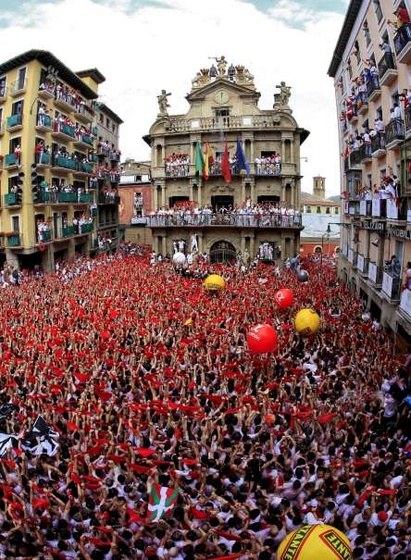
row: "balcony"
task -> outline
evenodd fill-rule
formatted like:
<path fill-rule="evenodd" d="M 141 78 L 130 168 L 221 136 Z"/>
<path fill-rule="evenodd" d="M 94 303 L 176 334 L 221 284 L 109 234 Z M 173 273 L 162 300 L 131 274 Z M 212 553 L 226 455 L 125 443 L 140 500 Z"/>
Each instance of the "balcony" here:
<path fill-rule="evenodd" d="M 120 152 L 116 151 L 110 151 L 109 157 L 110 161 L 119 162 L 120 160 L 121 155 Z"/>
<path fill-rule="evenodd" d="M 0 104 L 5 102 L 7 98 L 7 88 L 5 82 L 1 82 L 3 83 L 0 86 Z"/>
<path fill-rule="evenodd" d="M 82 149 L 86 149 L 93 148 L 94 146 L 94 137 L 86 134 L 78 134 L 80 135 L 76 135 L 76 139 L 72 142 L 77 148 Z"/>
<path fill-rule="evenodd" d="M 405 317 L 407 321 L 411 321 L 411 290 L 405 289 L 401 292 L 399 308 L 401 315 Z"/>
<path fill-rule="evenodd" d="M 19 160 L 14 153 L 8 153 L 10 154 L 6 154 L 4 158 L 4 166 L 8 168 L 17 167 L 19 164 Z"/>
<path fill-rule="evenodd" d="M 378 64 L 378 68 L 380 79 L 380 86 L 389 85 L 397 78 L 397 71 L 395 61 L 392 53 L 384 53 L 383 57 Z"/>
<path fill-rule="evenodd" d="M 351 152 L 344 160 L 344 169 L 345 171 L 354 170 L 360 170 L 361 168 L 361 154 L 359 149 L 356 149 Z"/>
<path fill-rule="evenodd" d="M 360 216 L 367 217 L 371 218 L 372 212 L 371 213 L 372 201 L 370 200 L 362 200 L 360 201 L 360 205 L 359 212 Z"/>
<path fill-rule="evenodd" d="M 11 248 L 19 248 L 22 246 L 22 242 L 21 235 L 17 232 L 11 232 L 13 233 L 6 234 L 6 247 Z"/>
<path fill-rule="evenodd" d="M 83 235 L 84 234 L 92 233 L 94 228 L 92 222 L 88 222 L 90 223 L 84 223 L 79 225 L 79 234 Z"/>
<path fill-rule="evenodd" d="M 79 198 L 80 195 L 76 192 L 48 192 L 40 191 L 37 204 L 74 204 L 80 202 L 82 203 Z"/>
<path fill-rule="evenodd" d="M 381 290 L 383 295 L 392 303 L 400 301 L 401 282 L 401 278 L 392 273 L 393 272 L 385 271 L 384 270 L 382 278 L 382 286 Z"/>
<path fill-rule="evenodd" d="M 403 212 L 402 213 L 401 206 L 397 204 L 395 200 L 387 199 L 386 202 L 386 216 L 387 220 L 398 221 L 406 221 L 406 216 Z"/>
<path fill-rule="evenodd" d="M 381 288 L 383 272 L 382 267 L 377 266 L 375 262 L 369 262 L 368 271 L 368 279 L 371 285 L 377 289 Z"/>
<path fill-rule="evenodd" d="M 48 152 L 44 152 L 40 153 L 35 153 L 35 161 L 36 165 L 40 167 L 43 166 L 50 166 L 51 164 L 51 154 Z"/>
<path fill-rule="evenodd" d="M 52 159 L 52 167 L 55 168 L 62 168 L 70 170 L 75 170 L 76 166 L 76 161 L 73 159 L 64 156 L 58 155 L 60 156 L 54 156 Z"/>
<path fill-rule="evenodd" d="M 368 110 L 368 97 L 366 92 L 359 92 L 359 93 L 356 99 L 357 109 L 358 114 L 363 114 L 367 112 Z"/>
<path fill-rule="evenodd" d="M 398 62 L 408 64 L 411 62 L 411 23 L 405 23 L 399 28 L 394 37 L 394 46 L 397 57 Z"/>
<path fill-rule="evenodd" d="M 372 146 L 370 142 L 368 143 L 363 143 L 360 147 L 360 158 L 362 163 L 373 160 L 372 159 Z"/>
<path fill-rule="evenodd" d="M 119 204 L 120 202 L 120 198 L 117 193 L 118 192 L 100 192 L 98 198 L 98 203 L 101 204 Z"/>
<path fill-rule="evenodd" d="M 52 135 L 53 139 L 58 139 L 64 141 L 73 141 L 76 137 L 75 131 L 74 127 L 67 124 L 58 122 L 53 123 Z"/>
<path fill-rule="evenodd" d="M 47 132 L 51 130 L 53 125 L 53 123 L 52 119 L 49 115 L 43 114 L 39 114 L 38 113 L 37 118 L 36 130 L 42 132 Z"/>
<path fill-rule="evenodd" d="M 19 79 L 11 83 L 9 90 L 9 95 L 13 97 L 24 94 L 26 92 L 27 80 L 25 79 Z"/>
<path fill-rule="evenodd" d="M 75 232 L 75 228 L 72 224 L 71 226 L 63 226 L 62 231 L 62 237 L 65 238 L 69 237 L 74 236 Z"/>
<path fill-rule="evenodd" d="M 365 257 L 362 254 L 358 253 L 357 258 L 357 269 L 363 277 L 367 277 L 368 273 L 369 258 Z"/>
<path fill-rule="evenodd" d="M 93 121 L 94 115 L 94 110 L 83 102 L 75 109 L 74 113 L 75 119 L 85 124 L 89 124 Z"/>
<path fill-rule="evenodd" d="M 40 85 L 38 92 L 38 97 L 46 101 L 50 100 L 50 99 L 54 98 L 54 85 L 51 84 L 47 82 L 45 83 Z"/>
<path fill-rule="evenodd" d="M 409 105 L 404 108 L 404 117 L 405 133 L 405 137 L 410 139 L 411 135 L 411 105 Z"/>
<path fill-rule="evenodd" d="M 87 174 L 92 174 L 94 170 L 92 165 L 88 163 L 85 163 L 77 161 L 75 163 L 75 168 L 72 172 L 77 175 L 80 174 L 84 175 Z"/>
<path fill-rule="evenodd" d="M 14 131 L 22 128 L 23 115 L 21 113 L 15 114 L 14 114 L 6 118 L 6 126 L 8 131 Z"/>
<path fill-rule="evenodd" d="M 210 213 L 186 215 L 182 216 L 178 213 L 167 215 L 158 214 L 147 217 L 147 225 L 152 228 L 173 227 L 216 227 L 263 228 L 283 228 L 302 229 L 302 216 L 297 216 L 275 215 L 257 216 L 253 214 L 227 214 L 223 215 L 219 213 L 211 212 Z"/>
<path fill-rule="evenodd" d="M 372 217 L 375 218 L 386 218 L 386 212 L 387 200 L 385 199 L 372 199 Z"/>
<path fill-rule="evenodd" d="M 65 113 L 72 113 L 75 108 L 75 106 L 70 102 L 68 97 L 63 97 L 60 93 L 55 96 L 54 102 L 55 106 L 59 108 Z"/>
<path fill-rule="evenodd" d="M 386 126 L 385 133 L 385 137 L 386 145 L 387 149 L 392 149 L 399 144 L 405 139 L 405 128 L 404 121 L 400 118 L 390 120 L 390 123 Z"/>
<path fill-rule="evenodd" d="M 93 203 L 94 199 L 93 193 L 79 193 L 78 196 L 78 202 L 81 203 Z"/>
<path fill-rule="evenodd" d="M 5 194 L 3 199 L 4 201 L 4 206 L 21 206 L 22 202 L 21 199 L 21 195 L 17 193 L 9 193 Z"/>
<path fill-rule="evenodd" d="M 367 92 L 368 100 L 369 102 L 373 101 L 379 97 L 381 93 L 380 81 L 379 80 L 379 75 L 375 74 L 371 74 L 371 78 L 370 79 L 367 83 Z"/>
<path fill-rule="evenodd" d="M 371 138 L 371 145 L 372 157 L 374 158 L 378 158 L 386 154 L 386 149 L 385 132 L 377 132 L 376 135 Z"/>

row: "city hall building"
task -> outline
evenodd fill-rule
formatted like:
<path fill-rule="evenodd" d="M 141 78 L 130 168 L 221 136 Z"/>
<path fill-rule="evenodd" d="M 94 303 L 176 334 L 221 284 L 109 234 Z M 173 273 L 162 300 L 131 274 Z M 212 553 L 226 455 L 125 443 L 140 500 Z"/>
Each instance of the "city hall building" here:
<path fill-rule="evenodd" d="M 302 225 L 300 210 L 301 177 L 300 170 L 300 147 L 309 135 L 308 131 L 300 127 L 294 118 L 289 104 L 291 88 L 281 81 L 271 109 L 260 109 L 258 105 L 260 96 L 250 72 L 244 66 L 231 64 L 222 56 L 209 68 L 202 68 L 193 79 L 190 93 L 185 97 L 190 107 L 185 114 L 169 115 L 169 94 L 164 89 L 158 97 L 159 112 L 145 139 L 151 149 L 152 211 L 147 221 L 152 233 L 154 250 L 164 255 L 171 254 L 178 248 L 186 253 L 194 250 L 207 253 L 212 262 L 229 262 L 240 255 L 259 256 L 269 261 L 299 254 Z"/>

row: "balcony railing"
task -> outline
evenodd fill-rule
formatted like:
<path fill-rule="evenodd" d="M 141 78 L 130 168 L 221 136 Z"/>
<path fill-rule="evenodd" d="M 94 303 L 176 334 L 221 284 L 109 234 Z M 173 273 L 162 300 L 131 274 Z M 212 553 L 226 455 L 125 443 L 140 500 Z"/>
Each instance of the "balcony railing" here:
<path fill-rule="evenodd" d="M 397 56 L 398 61 L 404 63 L 409 63 L 411 59 L 411 23 L 404 23 L 397 31 L 394 37 L 394 46 Z"/>
<path fill-rule="evenodd" d="M 120 200 L 120 198 L 116 192 L 111 193 L 109 192 L 100 192 L 98 198 L 98 202 L 104 204 L 119 204 Z"/>
<path fill-rule="evenodd" d="M 75 234 L 75 228 L 72 224 L 71 226 L 63 226 L 62 231 L 62 237 L 64 238 L 72 236 Z"/>
<path fill-rule="evenodd" d="M 89 201 L 89 193 L 65 192 L 48 192 L 40 191 L 38 197 L 38 203 L 41 204 L 47 203 L 56 204 L 70 204 L 90 202 L 92 201 L 92 197 Z M 81 198 L 85 196 L 85 200 Z"/>
<path fill-rule="evenodd" d="M 383 57 L 378 64 L 378 68 L 380 79 L 380 85 L 386 85 L 390 84 L 392 80 L 396 77 L 397 73 L 394 57 L 392 53 L 384 53 Z"/>
<path fill-rule="evenodd" d="M 88 223 L 80 224 L 78 230 L 80 235 L 81 234 L 92 233 L 93 231 L 93 223 L 92 222 Z"/>
<path fill-rule="evenodd" d="M 71 139 L 76 139 L 75 128 L 67 124 L 58 122 L 54 122 L 53 127 L 52 134 L 61 134 L 70 138 Z"/>
<path fill-rule="evenodd" d="M 231 129 L 242 129 L 246 128 L 250 129 L 259 128 L 274 128 L 278 127 L 279 123 L 277 116 L 272 112 L 267 112 L 266 114 L 258 115 L 243 115 L 241 116 L 233 115 L 217 117 L 204 117 L 189 119 L 178 117 L 170 117 L 168 121 L 169 125 L 168 132 L 185 132 L 205 130 L 214 130 L 218 131 L 222 129 L 226 130 Z"/>
<path fill-rule="evenodd" d="M 388 124 L 385 129 L 385 135 L 386 145 L 389 147 L 393 147 L 393 145 L 398 143 L 405 139 L 405 128 L 404 121 L 400 118 L 396 118 L 391 120 Z"/>
<path fill-rule="evenodd" d="M 252 214 L 223 214 L 212 212 L 213 213 L 185 215 L 181 216 L 180 214 L 165 215 L 159 214 L 147 217 L 149 227 L 175 227 L 198 226 L 206 227 L 208 226 L 239 227 L 244 228 L 248 227 L 259 228 L 302 228 L 302 216 L 280 215 L 282 214 L 275 215 L 259 216 Z"/>
<path fill-rule="evenodd" d="M 6 154 L 4 160 L 4 164 L 6 167 L 9 166 L 14 166 L 18 165 L 18 160 L 17 156 L 13 153 L 8 153 L 10 154 Z"/>
<path fill-rule="evenodd" d="M 368 100 L 371 101 L 379 94 L 380 94 L 381 90 L 379 79 L 379 76 L 376 74 L 371 74 L 370 80 L 367 83 L 367 92 Z"/>
<path fill-rule="evenodd" d="M 13 233 L 6 236 L 6 245 L 9 247 L 17 247 L 21 246 L 22 242 L 20 234 L 17 232 Z"/>
<path fill-rule="evenodd" d="M 26 79 L 19 79 L 13 82 L 12 81 L 9 91 L 10 95 L 14 96 L 19 94 L 23 92 L 26 88 Z"/>
<path fill-rule="evenodd" d="M 36 127 L 39 129 L 46 129 L 48 130 L 52 128 L 53 122 L 52 118 L 49 115 L 45 114 L 38 114 L 37 117 L 37 123 Z"/>
<path fill-rule="evenodd" d="M 385 132 L 377 132 L 376 135 L 371 138 L 371 149 L 373 157 L 377 157 L 381 155 L 386 152 Z"/>
<path fill-rule="evenodd" d="M 76 161 L 73 159 L 67 157 L 61 156 L 54 156 L 52 165 L 54 166 L 52 167 L 60 167 L 73 170 L 76 168 Z"/>
<path fill-rule="evenodd" d="M 369 258 L 365 257 L 362 254 L 358 253 L 357 258 L 357 268 L 360 273 L 364 276 L 367 275 L 368 271 Z"/>
<path fill-rule="evenodd" d="M 92 203 L 94 199 L 92 193 L 79 193 L 78 197 L 78 201 L 81 203 Z"/>
<path fill-rule="evenodd" d="M 372 217 L 377 218 L 386 218 L 386 214 L 387 200 L 385 199 L 374 199 L 370 202 L 372 202 Z"/>
<path fill-rule="evenodd" d="M 371 217 L 372 213 L 371 211 L 372 201 L 370 200 L 361 200 L 360 203 L 360 208 L 359 212 L 361 216 L 370 217 Z"/>
<path fill-rule="evenodd" d="M 21 205 L 21 196 L 16 193 L 8 193 L 4 195 L 4 205 L 6 206 Z"/>
<path fill-rule="evenodd" d="M 375 262 L 369 262 L 368 273 L 368 277 L 369 281 L 373 283 L 376 287 L 381 287 L 382 278 L 383 272 L 382 268 L 378 266 Z"/>
<path fill-rule="evenodd" d="M 384 271 L 382 278 L 382 292 L 391 300 L 399 300 L 400 298 L 401 282 L 401 278 L 388 271 Z"/>
<path fill-rule="evenodd" d="M 6 121 L 7 125 L 6 124 L 8 130 L 9 129 L 23 125 L 22 124 L 23 114 L 19 113 L 18 114 L 14 114 L 8 117 Z"/>
<path fill-rule="evenodd" d="M 39 165 L 50 165 L 51 161 L 51 154 L 48 152 L 44 152 L 40 153 L 35 153 L 35 163 Z"/>

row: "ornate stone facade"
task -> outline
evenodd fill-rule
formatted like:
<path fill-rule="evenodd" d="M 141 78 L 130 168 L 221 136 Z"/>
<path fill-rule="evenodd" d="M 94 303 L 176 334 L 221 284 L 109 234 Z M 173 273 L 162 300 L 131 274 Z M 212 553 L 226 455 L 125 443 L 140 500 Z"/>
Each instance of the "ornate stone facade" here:
<path fill-rule="evenodd" d="M 270 243 L 283 258 L 298 253 L 301 227 L 300 204 L 300 146 L 310 133 L 299 126 L 293 117 L 289 104 L 291 88 L 280 81 L 280 93 L 274 93 L 273 109 L 260 109 L 258 105 L 260 94 L 256 88 L 253 75 L 243 65 L 231 63 L 222 57 L 211 57 L 215 62 L 209 68 L 202 67 L 191 82 L 191 90 L 186 98 L 190 106 L 186 114 L 173 115 L 167 99 L 167 111 L 161 111 L 144 140 L 151 146 L 151 166 L 153 197 L 153 213 L 150 219 L 155 250 L 160 253 L 173 254 L 173 242 L 183 239 L 187 248 L 194 229 L 198 237 L 198 250 L 207 251 L 214 261 L 230 260 L 234 254 L 247 252 L 253 257 L 262 243 Z"/>

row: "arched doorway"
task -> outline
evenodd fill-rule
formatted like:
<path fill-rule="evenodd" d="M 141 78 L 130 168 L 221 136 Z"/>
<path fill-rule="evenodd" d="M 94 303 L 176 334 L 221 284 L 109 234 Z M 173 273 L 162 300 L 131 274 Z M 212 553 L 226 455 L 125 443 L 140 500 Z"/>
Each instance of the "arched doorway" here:
<path fill-rule="evenodd" d="M 230 243 L 226 241 L 218 241 L 211 246 L 210 251 L 210 263 L 231 263 L 235 262 L 236 258 L 236 250 L 234 246 Z"/>

